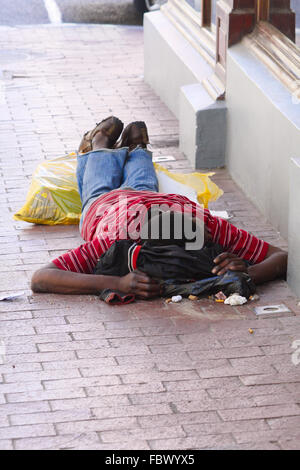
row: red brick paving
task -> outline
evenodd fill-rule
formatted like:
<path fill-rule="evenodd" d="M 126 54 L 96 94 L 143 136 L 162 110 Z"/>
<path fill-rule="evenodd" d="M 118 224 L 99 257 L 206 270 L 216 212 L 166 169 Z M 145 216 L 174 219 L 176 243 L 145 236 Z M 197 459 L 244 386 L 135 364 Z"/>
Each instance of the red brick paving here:
<path fill-rule="evenodd" d="M 233 307 L 217 304 L 208 299 L 168 306 L 161 300 L 137 303 L 123 307 L 109 307 L 92 296 L 33 295 L 29 288 L 32 272 L 66 250 L 81 242 L 77 226 L 44 227 L 14 221 L 12 215 L 23 204 L 33 170 L 39 161 L 76 150 L 81 134 L 102 117 L 114 113 L 124 121 L 145 120 L 148 124 L 154 155 L 173 155 L 176 160 L 165 165 L 175 171 L 188 171 L 192 168 L 178 149 L 178 122 L 143 80 L 142 28 L 136 27 L 69 25 L 57 27 L 37 27 L 0 28 L 0 46 L 5 49 L 22 50 L 29 54 L 28 60 L 5 66 L 5 103 L 1 106 L 0 189 L 1 218 L 0 225 L 0 293 L 25 290 L 25 295 L 16 301 L 0 303 L 0 338 L 7 351 L 0 365 L 0 449 L 263 449 L 300 449 L 300 368 L 291 362 L 292 342 L 300 337 L 300 306 L 284 281 L 277 281 L 259 288 L 260 300 L 240 307 Z M 224 190 L 226 194 L 210 208 L 228 211 L 234 223 L 273 243 L 286 248 L 287 244 L 235 185 L 225 169 L 217 169 L 214 179 Z M 291 316 L 258 320 L 253 311 L 254 306 L 284 302 L 291 310 Z"/>

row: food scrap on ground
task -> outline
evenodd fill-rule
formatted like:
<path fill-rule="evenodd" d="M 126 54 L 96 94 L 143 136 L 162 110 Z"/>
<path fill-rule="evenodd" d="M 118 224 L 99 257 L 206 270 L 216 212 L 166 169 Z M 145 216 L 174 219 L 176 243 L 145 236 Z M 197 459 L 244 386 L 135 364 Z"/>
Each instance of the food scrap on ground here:
<path fill-rule="evenodd" d="M 189 295 L 188 299 L 194 301 L 194 300 L 198 300 L 198 297 L 194 295 Z"/>
<path fill-rule="evenodd" d="M 232 294 L 224 301 L 225 304 L 233 306 L 240 305 L 241 305 L 247 302 L 247 298 L 243 297 L 236 293 Z"/>
<path fill-rule="evenodd" d="M 250 296 L 249 299 L 251 301 L 259 300 L 260 298 L 258 294 L 254 294 Z"/>

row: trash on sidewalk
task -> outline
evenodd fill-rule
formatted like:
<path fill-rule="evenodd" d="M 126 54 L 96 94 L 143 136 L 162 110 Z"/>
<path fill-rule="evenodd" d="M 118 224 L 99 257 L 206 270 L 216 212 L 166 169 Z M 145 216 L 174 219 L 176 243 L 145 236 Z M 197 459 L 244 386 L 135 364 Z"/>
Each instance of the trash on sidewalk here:
<path fill-rule="evenodd" d="M 166 155 L 167 156 L 157 156 L 152 158 L 153 162 L 156 163 L 162 162 L 175 161 L 175 157 L 174 156 L 170 156 Z"/>
<path fill-rule="evenodd" d="M 210 211 L 211 215 L 222 218 L 226 220 L 228 220 L 232 218 L 233 216 L 228 213 L 228 212 L 224 210 L 225 211 L 218 211 L 212 210 Z"/>
<path fill-rule="evenodd" d="M 24 206 L 14 214 L 14 219 L 33 223 L 51 225 L 68 225 L 79 224 L 81 212 L 81 205 L 76 176 L 77 156 L 74 152 L 65 156 L 42 162 L 39 164 L 33 174 L 31 183 Z M 196 172 L 188 174 L 173 173 L 158 164 L 154 163 L 159 183 L 159 191 L 165 193 L 174 193 L 183 195 L 207 208 L 209 202 L 217 200 L 224 192 L 209 178 L 215 173 L 202 173 Z"/>
<path fill-rule="evenodd" d="M 239 295 L 238 293 L 233 293 L 235 294 L 231 294 L 224 302 L 224 304 L 230 305 L 232 306 L 241 305 L 247 302 L 247 298 Z"/>
<path fill-rule="evenodd" d="M 177 303 L 182 301 L 182 296 L 180 295 L 176 295 L 178 296 L 172 296 L 171 298 L 167 298 L 165 301 L 165 303 L 169 304 L 170 303 Z"/>
<path fill-rule="evenodd" d="M 176 295 L 178 296 L 173 296 L 171 299 L 172 302 L 177 303 L 182 301 L 182 296 L 180 295 Z"/>
<path fill-rule="evenodd" d="M 208 207 L 208 203 L 216 200 L 223 195 L 223 191 L 209 178 L 215 174 L 214 172 L 202 173 L 198 172 L 188 173 L 173 173 L 157 163 L 153 163 L 157 174 L 159 185 L 159 191 L 165 193 L 176 193 L 187 197 L 192 201 L 201 204 L 206 208 Z"/>
<path fill-rule="evenodd" d="M 81 204 L 76 177 L 76 154 L 72 153 L 62 157 L 40 163 L 33 174 L 32 180 L 24 206 L 14 215 L 14 219 L 26 221 L 32 223 L 52 225 L 62 224 L 66 225 L 79 224 L 81 209 Z"/>
<path fill-rule="evenodd" d="M 215 303 L 216 302 L 220 302 L 220 303 L 224 302 L 227 298 L 227 296 L 221 291 L 217 293 L 214 296 Z"/>
<path fill-rule="evenodd" d="M 24 295 L 25 294 L 24 290 L 23 292 L 15 293 L 3 296 L 0 296 L 0 301 L 11 301 L 16 299 Z"/>
<path fill-rule="evenodd" d="M 198 300 L 198 296 L 193 295 L 189 295 L 188 298 L 189 300 L 193 301 Z"/>

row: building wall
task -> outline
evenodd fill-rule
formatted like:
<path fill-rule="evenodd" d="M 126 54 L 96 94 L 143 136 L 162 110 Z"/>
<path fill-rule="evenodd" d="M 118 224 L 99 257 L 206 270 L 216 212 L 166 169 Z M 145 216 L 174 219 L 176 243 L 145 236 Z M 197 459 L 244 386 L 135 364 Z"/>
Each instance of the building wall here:
<path fill-rule="evenodd" d="M 289 234 L 288 241 L 289 245 L 288 272 L 287 279 L 290 286 L 300 299 L 300 212 L 299 208 L 300 194 L 300 158 L 293 158 L 290 162 L 290 187 L 289 210 Z"/>
<path fill-rule="evenodd" d="M 233 178 L 246 194 L 250 198 L 273 225 L 286 239 L 288 235 L 289 197 L 289 166 L 291 158 L 300 157 L 300 105 L 293 101 L 291 94 L 272 75 L 263 64 L 256 59 L 243 42 L 229 49 L 227 56 L 227 86 L 226 91 L 227 113 L 227 138 L 226 163 Z"/>
<path fill-rule="evenodd" d="M 180 110 L 180 88 L 185 85 L 200 83 L 205 78 L 209 77 L 212 73 L 212 69 L 201 56 L 165 16 L 159 11 L 144 14 L 144 49 L 145 63 L 144 72 L 145 80 L 155 91 L 158 95 L 175 115 L 179 120 Z"/>
<path fill-rule="evenodd" d="M 200 54 L 161 11 L 144 14 L 144 53 L 145 61 L 144 74 L 145 80 L 154 90 L 179 120 L 180 130 L 180 148 L 195 168 L 202 169 L 224 166 L 225 157 L 226 127 L 226 104 L 222 101 L 215 102 L 201 84 L 204 79 L 212 76 L 214 70 L 204 59 Z"/>
<path fill-rule="evenodd" d="M 227 70 L 226 101 L 222 104 L 227 107 L 226 128 L 221 130 L 226 132 L 226 155 L 225 162 L 233 178 L 266 217 L 281 233 L 283 237 L 288 238 L 289 188 L 289 163 L 292 158 L 300 158 L 300 104 L 293 103 L 292 95 L 250 51 L 244 40 L 227 51 Z M 211 75 L 213 71 L 200 55 L 183 37 L 163 14 L 159 11 L 145 15 L 144 23 L 145 49 L 145 79 L 174 113 L 180 122 L 180 148 L 197 168 L 210 167 L 199 153 L 203 139 L 204 128 L 198 122 L 198 115 L 208 119 L 215 136 L 221 135 L 220 127 L 211 122 L 211 109 L 207 106 L 205 94 L 200 85 L 203 79 Z M 205 157 L 216 154 L 215 149 L 205 146 Z M 218 164 L 215 159 L 209 157 L 212 165 L 219 166 L 222 159 L 218 157 Z M 219 113 L 223 120 L 224 109 L 220 109 Z M 205 142 L 210 141 L 207 133 Z M 223 150 L 219 149 L 220 156 Z M 199 128 L 201 136 L 199 141 Z"/>

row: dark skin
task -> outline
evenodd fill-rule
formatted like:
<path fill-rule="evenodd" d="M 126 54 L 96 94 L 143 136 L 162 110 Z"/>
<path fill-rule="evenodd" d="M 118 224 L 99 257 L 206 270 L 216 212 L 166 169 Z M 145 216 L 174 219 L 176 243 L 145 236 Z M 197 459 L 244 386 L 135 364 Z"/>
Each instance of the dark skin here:
<path fill-rule="evenodd" d="M 43 268 L 35 272 L 32 278 L 31 285 L 33 292 L 40 293 L 79 294 L 90 294 L 97 295 L 102 290 L 107 288 L 119 291 L 126 294 L 133 294 L 143 299 L 147 299 L 155 297 L 160 294 L 160 286 L 158 281 L 151 279 L 144 273 L 137 270 L 122 277 L 77 273 L 60 270 L 53 262 Z M 99 131 L 95 136 L 92 142 L 92 146 L 93 150 L 101 149 L 110 147 L 110 142 L 108 137 Z"/>
<path fill-rule="evenodd" d="M 34 273 L 31 283 L 31 288 L 34 293 L 81 294 L 97 295 L 102 290 L 107 288 L 119 291 L 126 294 L 133 294 L 142 299 L 149 299 L 159 296 L 160 292 L 160 286 L 158 281 L 137 270 L 130 273 L 122 277 L 77 273 L 62 270 L 56 267 L 55 263 L 51 263 Z M 212 272 L 214 274 L 221 275 L 229 270 L 247 272 L 256 284 L 260 284 L 267 281 L 285 277 L 287 268 L 287 253 L 279 248 L 270 245 L 265 260 L 258 264 L 247 267 L 244 260 L 233 254 L 225 252 L 218 256 L 214 261 L 216 265 Z M 99 132 L 95 137 L 93 141 L 93 150 L 110 147 L 108 137 Z M 211 237 L 205 226 L 205 241 L 211 240 Z"/>
<path fill-rule="evenodd" d="M 126 294 L 133 294 L 142 299 L 149 299 L 159 296 L 160 292 L 160 286 L 158 281 L 152 279 L 144 273 L 137 270 L 130 273 L 122 277 L 76 273 L 59 269 L 55 264 L 52 263 L 35 272 L 32 278 L 31 287 L 34 293 L 87 294 L 97 295 L 102 289 L 109 288 L 113 290 L 118 290 Z M 270 245 L 265 260 L 258 264 L 247 267 L 244 260 L 233 254 L 225 252 L 218 256 L 214 261 L 216 266 L 212 271 L 214 274 L 221 275 L 229 270 L 236 271 L 240 271 L 248 273 L 255 283 L 259 284 L 279 278 L 284 278 L 286 274 L 287 264 L 287 253 L 279 248 Z"/>
<path fill-rule="evenodd" d="M 216 267 L 212 271 L 214 274 L 221 275 L 230 270 L 248 273 L 256 285 L 279 278 L 285 278 L 287 269 L 287 263 L 288 253 L 270 244 L 265 260 L 260 263 L 248 267 L 243 259 L 232 253 L 225 252 L 218 256 L 214 261 L 216 263 Z"/>
<path fill-rule="evenodd" d="M 145 299 L 153 298 L 160 294 L 160 286 L 158 281 L 151 279 L 145 274 L 137 270 L 122 277 L 75 273 L 57 268 L 55 264 L 51 263 L 43 268 L 35 272 L 32 278 L 31 285 L 33 292 L 40 293 L 77 294 L 88 294 L 97 295 L 102 290 L 108 288 L 113 290 L 117 290 L 126 294 L 134 294 L 138 297 Z"/>

